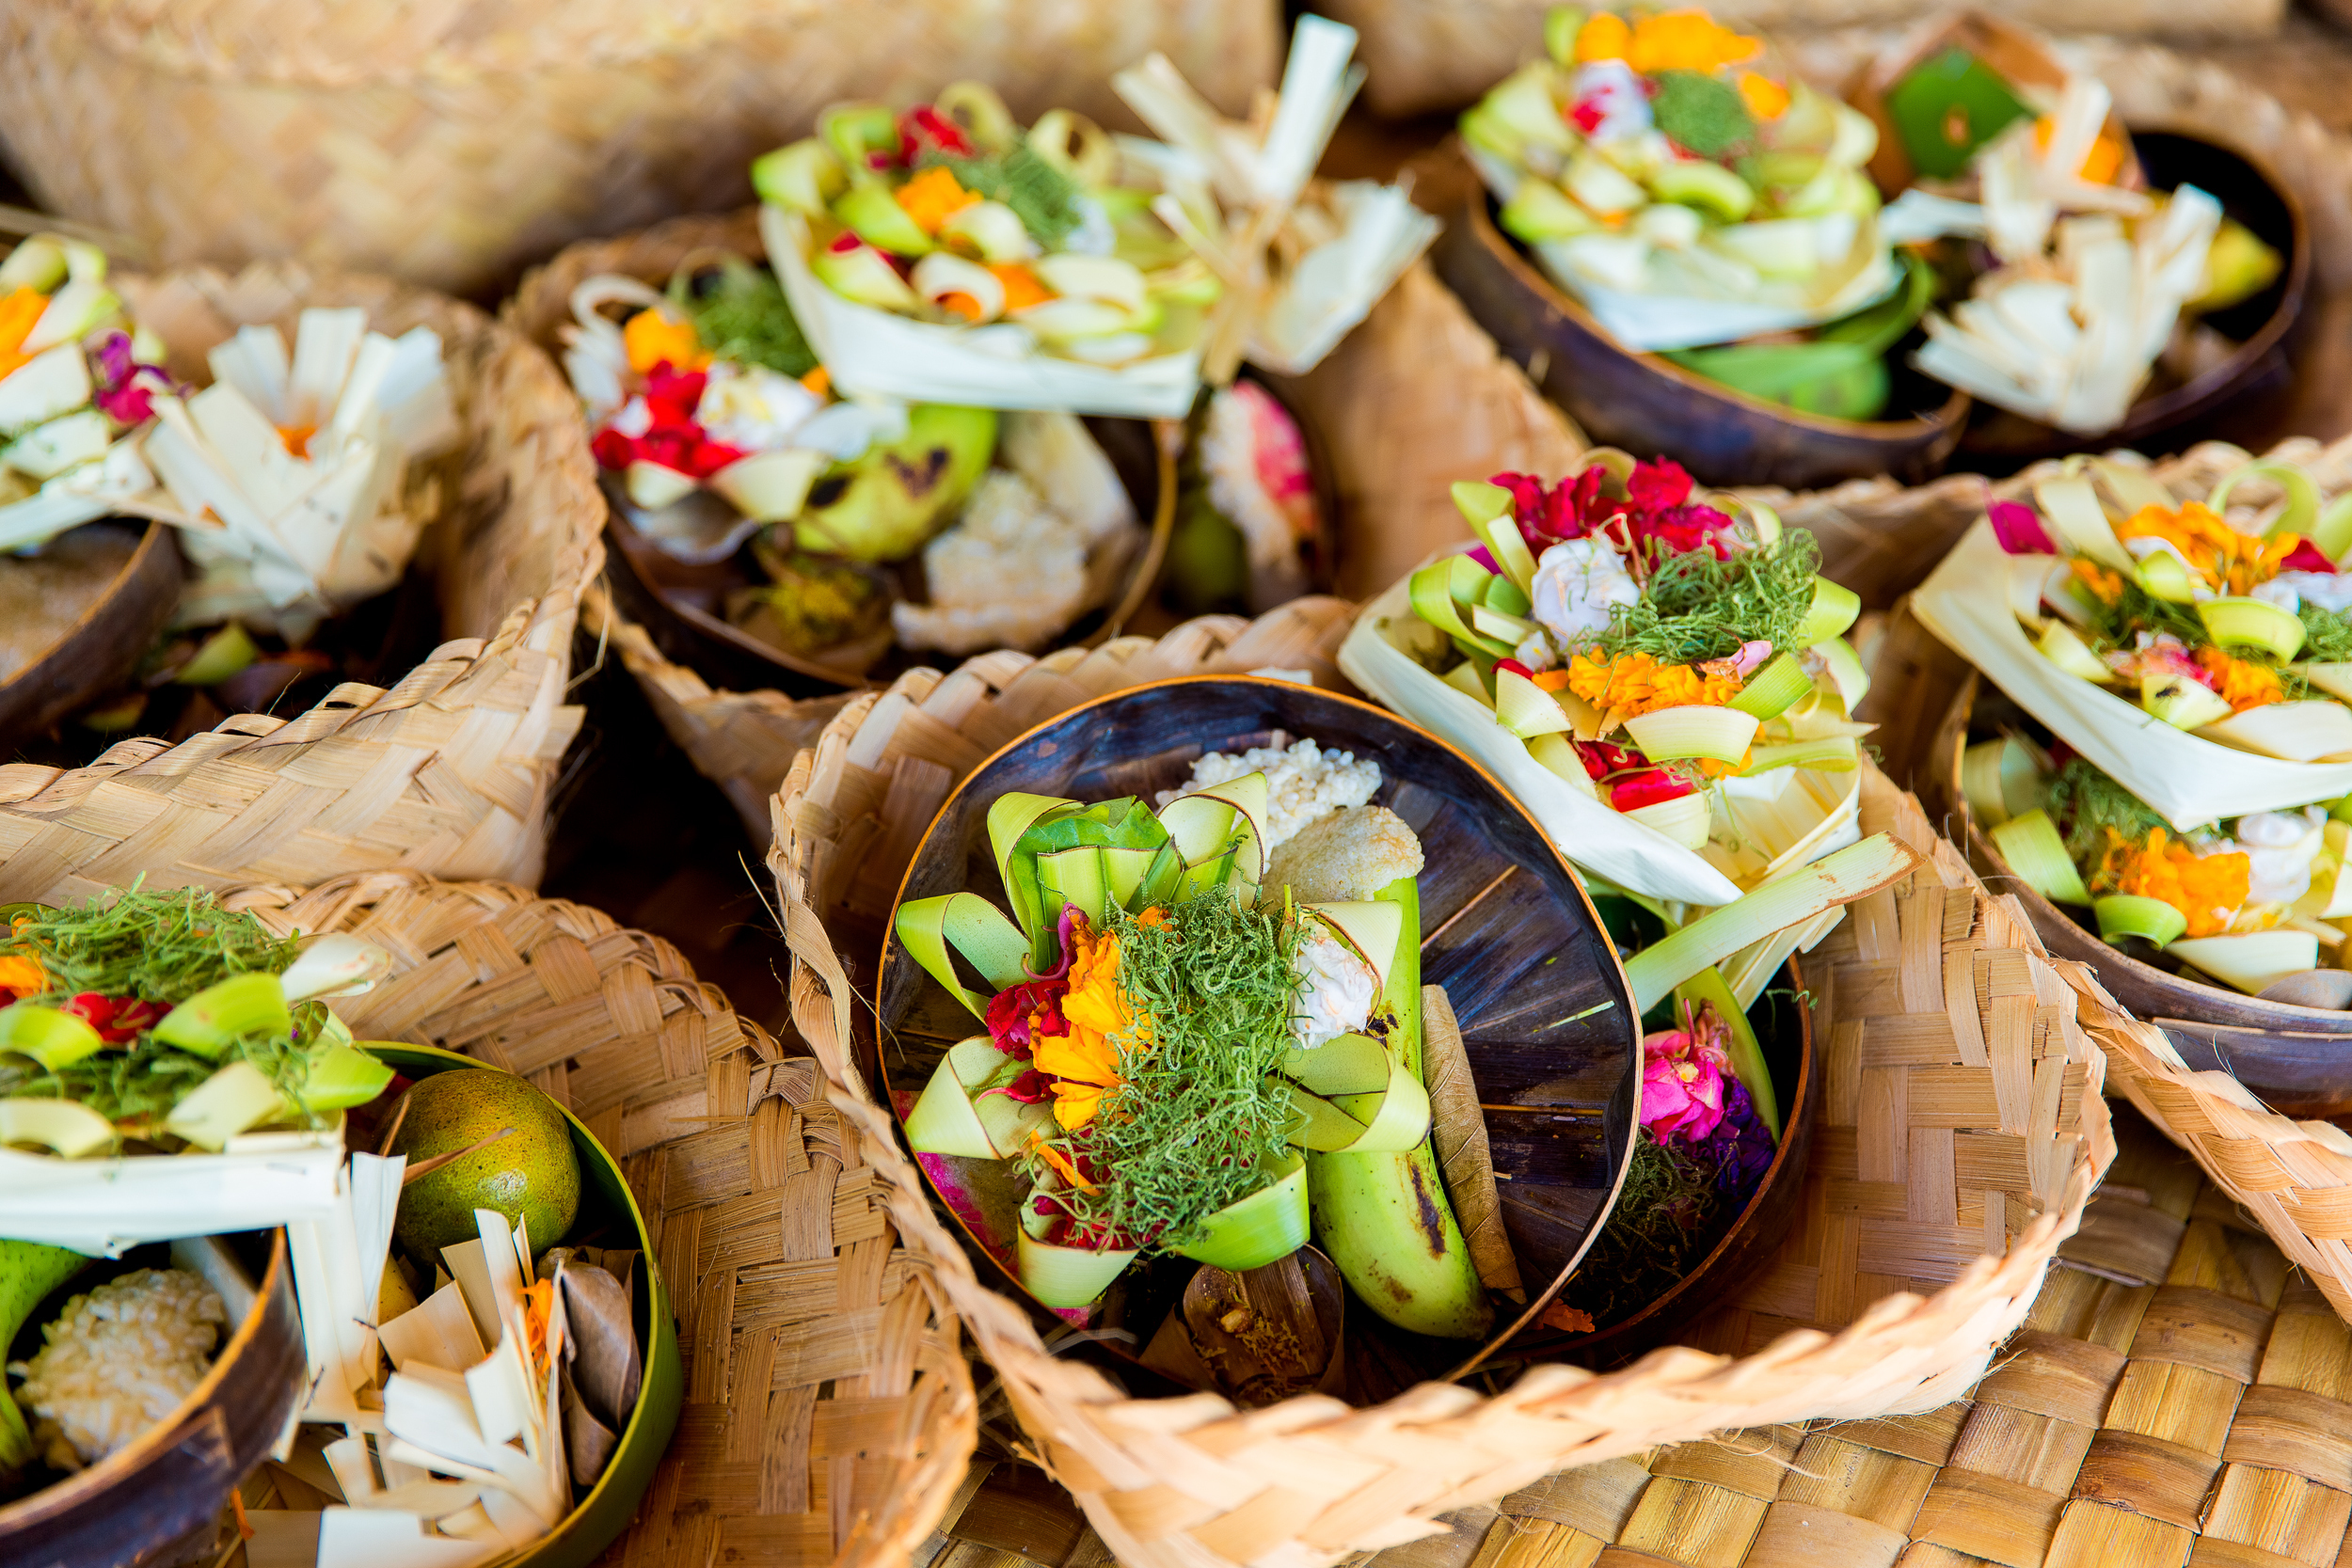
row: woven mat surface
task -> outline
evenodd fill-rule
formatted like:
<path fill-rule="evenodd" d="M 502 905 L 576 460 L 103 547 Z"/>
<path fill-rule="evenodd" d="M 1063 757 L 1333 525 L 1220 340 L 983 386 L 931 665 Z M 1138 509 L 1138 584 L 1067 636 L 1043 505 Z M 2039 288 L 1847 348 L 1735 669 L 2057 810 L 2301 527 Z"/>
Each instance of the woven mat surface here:
<path fill-rule="evenodd" d="M 1972 1398 L 1915 1417 L 1745 1431 L 1559 1473 L 1490 1507 L 1454 1515 L 1453 1532 L 1374 1556 L 1367 1568 L 2322 1568 L 2352 1562 L 2352 1331 L 2177 1148 L 2119 1103 L 2119 1157 L 2078 1237 L 2063 1247 L 2027 1323 Z M 1108 1556 L 1066 1497 L 1040 1472 L 1003 1457 L 983 1459 L 913 1568 L 1094 1568 Z"/>

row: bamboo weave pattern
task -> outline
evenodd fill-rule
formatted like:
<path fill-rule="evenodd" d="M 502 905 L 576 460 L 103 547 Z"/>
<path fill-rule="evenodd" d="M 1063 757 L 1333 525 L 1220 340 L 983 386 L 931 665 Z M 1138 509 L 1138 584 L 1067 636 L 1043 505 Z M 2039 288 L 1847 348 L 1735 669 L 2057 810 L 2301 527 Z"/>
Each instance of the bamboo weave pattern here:
<path fill-rule="evenodd" d="M 461 303 L 390 281 L 278 265 L 229 277 L 208 270 L 118 281 L 139 318 L 167 341 L 175 375 L 200 374 L 205 351 L 246 324 L 275 323 L 289 335 L 304 306 L 362 306 L 374 328 L 395 334 L 422 324 L 439 332 L 467 440 L 441 515 L 421 543 L 418 565 L 437 572 L 448 641 L 388 690 L 348 682 L 296 718 L 238 715 L 175 746 L 150 737 L 119 742 L 89 768 L 63 771 L 27 764 L 0 765 L 0 888 L 8 900 L 75 901 L 145 875 L 151 886 L 226 886 L 259 879 L 301 886 L 363 868 L 537 881 L 543 865 L 548 794 L 582 712 L 564 703 L 580 593 L 602 570 L 602 503 L 571 393 L 546 357 L 514 333 Z"/>
<path fill-rule="evenodd" d="M 392 977 L 338 1007 L 359 1037 L 430 1042 L 521 1073 L 571 1108 L 622 1164 L 672 1290 L 686 1366 L 686 1406 L 635 1527 L 602 1560 L 622 1568 L 699 1568 L 724 1561 L 898 1568 L 945 1510 L 973 1450 L 976 1403 L 955 1322 L 920 1255 L 900 1245 L 884 1209 L 885 1181 L 861 1159 L 855 1132 L 827 1104 L 816 1062 L 787 1051 L 696 976 L 671 943 L 590 910 L 501 883 L 437 883 L 416 876 L 369 873 L 303 891 L 256 886 L 228 895 L 278 930 L 351 931 L 393 952 Z"/>
<path fill-rule="evenodd" d="M 1860 906 L 1823 949 L 1817 1038 L 1827 1039 L 1831 1095 L 1819 1132 L 1812 1216 L 1765 1277 L 1730 1332 L 1741 1360 L 1675 1346 L 1609 1376 L 1544 1365 L 1495 1395 L 1432 1384 L 1366 1411 L 1315 1395 L 1245 1413 L 1214 1395 L 1131 1401 L 1096 1370 L 1050 1355 L 1023 1309 L 984 1287 L 936 1217 L 885 1113 L 869 1100 L 850 1055 L 854 995 L 840 946 L 860 954 L 939 795 L 1019 726 L 935 730 L 912 701 L 855 700 L 799 760 L 775 804 L 775 870 L 793 951 L 792 1016 L 833 1080 L 832 1102 L 861 1128 L 869 1163 L 889 1174 L 895 1222 L 937 1259 L 938 1278 L 993 1365 L 1047 1470 L 1073 1493 L 1108 1548 L 1128 1565 L 1318 1564 L 1442 1532 L 1439 1514 L 1502 1497 L 1565 1465 L 1591 1465 L 1727 1426 L 1931 1408 L 1962 1393 L 2020 1321 L 2113 1152 L 2100 1089 L 2105 1061 L 2075 1019 L 2082 1003 L 2035 954 L 2014 906 L 1985 898 L 1954 851 L 1934 840 L 1915 804 L 1871 773 L 1864 828 L 1888 827 L 1932 855 L 1932 870 Z M 1091 694 L 1081 690 L 1024 719 L 1035 723 Z M 985 690 L 970 665 L 950 679 Z"/>
<path fill-rule="evenodd" d="M 12 107 L 0 137 L 47 208 L 135 235 L 162 265 L 292 256 L 318 264 L 372 268 L 467 294 L 505 284 L 521 266 L 574 239 L 747 200 L 750 159 L 807 131 L 821 107 L 850 96 L 911 103 L 961 77 L 991 80 L 1025 121 L 1059 105 L 1130 126 L 1107 78 L 1159 48 L 1227 114 L 1246 115 L 1253 89 L 1273 84 L 1281 53 L 1279 8 L 1268 0 L 882 0 L 844 6 L 815 0 L 411 0 L 364 7 L 295 0 L 24 0 L 0 9 L 0 93 Z"/>
<path fill-rule="evenodd" d="M 1789 1568 L 1835 1562 L 1840 1568 L 2093 1568 L 2101 1563 L 2209 1568 L 2323 1568 L 2340 1560 L 2352 1511 L 2352 1332 L 2235 1207 L 2147 1124 L 2126 1112 L 2118 1119 L 2119 1158 L 1996 1369 L 1963 1400 L 1920 1415 L 1832 1425 L 1762 1427 L 1555 1474 L 1489 1508 L 1455 1515 L 1453 1535 L 1379 1555 L 1377 1568 Z"/>

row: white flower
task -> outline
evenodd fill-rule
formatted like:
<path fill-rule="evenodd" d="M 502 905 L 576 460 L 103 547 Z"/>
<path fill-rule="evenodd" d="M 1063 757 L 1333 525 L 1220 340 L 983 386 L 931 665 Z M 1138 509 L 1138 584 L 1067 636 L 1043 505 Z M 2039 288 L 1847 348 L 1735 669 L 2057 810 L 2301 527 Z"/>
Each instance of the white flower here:
<path fill-rule="evenodd" d="M 1541 673 L 1557 667 L 1557 660 L 1549 636 L 1541 628 L 1531 632 L 1515 646 L 1513 657 L 1534 673 Z"/>
<path fill-rule="evenodd" d="M 1293 963 L 1303 988 L 1291 1022 L 1292 1032 L 1300 1049 L 1313 1050 L 1345 1035 L 1364 1029 L 1378 988 L 1378 975 L 1367 961 L 1319 920 L 1304 921 L 1302 937 Z"/>
<path fill-rule="evenodd" d="M 2238 819 L 2233 829 L 2236 845 L 2249 856 L 2249 903 L 2292 903 L 2310 890 L 2312 863 L 2324 843 L 2325 811 L 2318 807 L 2309 807 L 2300 812 L 2266 812 L 2250 814 Z"/>
<path fill-rule="evenodd" d="M 1641 593 L 1617 554 L 1602 538 L 1587 537 L 1551 546 L 1540 557 L 1533 587 L 1533 614 L 1564 651 L 1609 627 L 1613 606 L 1635 604 Z"/>
<path fill-rule="evenodd" d="M 722 361 L 711 366 L 696 412 L 697 420 L 711 439 L 749 451 L 772 451 L 789 445 L 795 433 L 823 405 L 823 400 L 798 382 L 768 368 Z"/>
<path fill-rule="evenodd" d="M 2352 573 L 2285 572 L 2253 587 L 2249 595 L 2294 613 L 2305 605 L 2339 613 L 2352 609 Z"/>
<path fill-rule="evenodd" d="M 1643 82 L 1625 60 L 1615 59 L 1588 62 L 1579 68 L 1572 80 L 1571 98 L 1576 107 L 1597 110 L 1600 118 L 1587 135 L 1592 142 L 1602 143 L 1641 135 L 1652 129 L 1653 121 L 1649 100 Z"/>

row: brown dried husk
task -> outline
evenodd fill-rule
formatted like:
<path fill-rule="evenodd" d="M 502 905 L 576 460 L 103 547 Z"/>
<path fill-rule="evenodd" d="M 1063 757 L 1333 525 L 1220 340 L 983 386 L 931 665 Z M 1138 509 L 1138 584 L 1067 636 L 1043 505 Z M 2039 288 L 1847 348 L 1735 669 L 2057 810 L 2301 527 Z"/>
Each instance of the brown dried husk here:
<path fill-rule="evenodd" d="M 1422 1070 L 1431 1107 L 1431 1141 L 1447 1193 L 1480 1279 L 1488 1289 L 1523 1301 L 1522 1278 L 1502 1221 L 1488 1133 L 1458 1022 L 1441 986 L 1423 986 Z"/>
<path fill-rule="evenodd" d="M 175 746 L 154 738 L 124 739 L 85 768 L 0 765 L 0 901 L 75 902 L 145 876 L 149 887 L 223 887 L 258 879 L 301 886 L 357 870 L 389 869 L 536 883 L 544 865 L 549 794 L 583 710 L 564 704 L 580 596 L 602 568 L 602 505 L 573 395 L 545 355 L 467 304 L 381 277 L 328 274 L 283 263 L 250 267 L 233 277 L 210 269 L 114 280 L 136 316 L 165 338 L 175 374 L 202 375 L 204 351 L 245 325 L 276 323 L 291 341 L 299 310 L 310 306 L 363 307 L 373 328 L 395 334 L 422 324 L 438 332 L 464 433 L 463 454 L 440 515 L 420 542 L 418 566 L 435 571 L 448 641 L 389 690 L 348 682 L 295 718 L 238 715 Z"/>
<path fill-rule="evenodd" d="M 600 1560 L 632 1568 L 701 1568 L 735 1554 L 765 1563 L 898 1568 L 939 1520 L 965 1473 L 977 1435 L 976 1398 L 956 1324 L 918 1239 L 902 1244 L 886 1212 L 890 1184 L 860 1156 L 860 1132 L 829 1105 L 818 1066 L 742 1016 L 661 937 L 619 927 L 600 911 L 498 882 L 446 883 L 394 872 L 342 878 L 307 890 L 254 885 L 224 895 L 277 931 L 351 932 L 392 953 L 390 976 L 336 1007 L 359 1037 L 431 1043 L 519 1073 L 570 1109 L 620 1164 L 645 1219 L 653 1262 L 669 1284 L 685 1366 L 685 1400 L 675 1434 L 627 1534 Z"/>
<path fill-rule="evenodd" d="M 797 763 L 775 804 L 771 860 L 786 908 L 795 1022 L 832 1077 L 832 1103 L 859 1127 L 866 1158 L 890 1180 L 895 1221 L 940 1258 L 938 1277 L 994 1368 L 1047 1469 L 1073 1491 L 1119 1560 L 1133 1565 L 1316 1564 L 1442 1532 L 1440 1513 L 1496 1499 L 1565 1465 L 1589 1464 L 1730 1426 L 1928 1409 L 1966 1390 L 2025 1312 L 2113 1152 L 2101 1088 L 2106 1061 L 2076 1019 L 2092 1011 L 2039 955 L 2014 902 L 1989 898 L 1913 803 L 1873 770 L 1867 776 L 1863 831 L 1893 831 L 1931 859 L 1910 882 L 1858 902 L 1808 967 L 1830 1082 L 1802 1224 L 1738 1306 L 1736 1359 L 1675 1346 L 1603 1377 L 1567 1366 L 1537 1366 L 1499 1395 L 1433 1384 L 1365 1411 L 1311 1395 L 1245 1414 L 1216 1396 L 1131 1400 L 1095 1370 L 1048 1354 L 1025 1310 L 983 1286 L 933 1215 L 924 1188 L 848 1054 L 854 993 L 830 931 L 873 929 L 925 825 L 950 785 L 1021 729 L 1096 694 L 1081 686 L 1012 718 L 983 699 L 990 686 L 969 666 L 921 694 L 855 699 Z"/>
<path fill-rule="evenodd" d="M 462 4 L 359 6 L 289 0 L 23 0 L 0 9 L 0 140 L 46 208 L 134 235 L 165 265 L 294 256 L 313 264 L 372 268 L 468 294 L 505 284 L 526 263 L 585 233 L 643 226 L 677 213 L 726 208 L 749 199 L 749 161 L 811 129 L 817 112 L 836 100 L 874 97 L 901 107 L 963 77 L 993 81 L 1025 123 L 1057 105 L 1132 127 L 1107 78 L 1158 48 L 1227 113 L 1247 113 L 1253 90 L 1272 85 L 1281 55 L 1279 9 L 1268 0 L 894 0 L 890 5 L 724 0 L 468 0 Z"/>

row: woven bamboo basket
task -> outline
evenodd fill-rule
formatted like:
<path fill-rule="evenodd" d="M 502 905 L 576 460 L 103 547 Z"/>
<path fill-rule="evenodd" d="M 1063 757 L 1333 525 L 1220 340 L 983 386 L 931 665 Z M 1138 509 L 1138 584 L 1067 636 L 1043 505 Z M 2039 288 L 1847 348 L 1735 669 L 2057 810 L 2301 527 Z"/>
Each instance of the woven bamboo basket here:
<path fill-rule="evenodd" d="M 2090 1568 L 2098 1563 L 2200 1564 L 2200 1568 L 2319 1568 L 2344 1560 L 2352 1494 L 2346 1433 L 2352 1333 L 2232 1202 L 2127 1106 L 2116 1115 L 2117 1159 L 1995 1370 L 1964 1399 L 1915 1417 L 1756 1428 L 1554 1473 L 1494 1503 L 1454 1511 L 1446 1533 L 1376 1554 L 1367 1568 Z M 1092 1568 L 1110 1558 L 1072 1500 L 1025 1465 L 992 1464 L 943 1523 L 944 1563 L 1019 1568 L 1019 1560 Z"/>
<path fill-rule="evenodd" d="M 622 1164 L 671 1289 L 686 1366 L 686 1400 L 675 1435 L 629 1532 L 602 1560 L 633 1568 L 703 1568 L 715 1561 L 903 1568 L 909 1550 L 933 1528 L 962 1476 L 975 1441 L 975 1398 L 955 1320 L 918 1241 L 904 1245 L 887 1215 L 891 1181 L 861 1154 L 861 1131 L 830 1106 L 817 1062 L 787 1051 L 695 974 L 671 943 L 588 909 L 498 882 L 449 883 L 381 871 L 342 877 L 304 891 L 258 884 L 225 895 L 278 930 L 351 931 L 394 954 L 392 977 L 338 1008 L 359 1037 L 440 1045 L 522 1074 L 571 1109 Z"/>
<path fill-rule="evenodd" d="M 1369 72 L 1365 101 L 1379 115 L 1399 118 L 1462 107 L 1542 48 L 1542 17 L 1556 0 L 1321 0 L 1315 8 L 1358 27 Z M 2140 34 L 2256 37 L 2276 31 L 2287 8 L 2282 0 L 2184 0 L 2155 5 L 2147 0 L 1987 0 L 1979 8 L 2026 24 L 2089 34 Z M 1951 8 L 1932 0 L 1719 0 L 1708 10 L 1724 23 L 1779 30 L 1903 25 Z"/>
<path fill-rule="evenodd" d="M 975 1333 L 1047 1469 L 1074 1493 L 1110 1550 L 1125 1564 L 1323 1563 L 1442 1531 L 1438 1514 L 1498 1498 L 1561 1465 L 1611 1459 L 1726 1426 L 1927 1409 L 1959 1395 L 2020 1321 L 2113 1152 L 2101 1088 L 2105 1061 L 2075 1020 L 2080 1002 L 2039 954 L 2014 904 L 1985 898 L 1955 851 L 1936 840 L 1915 804 L 1872 772 L 1864 800 L 1864 830 L 1891 829 L 1931 855 L 1931 870 L 1862 904 L 1808 963 L 1829 1080 L 1801 1227 L 1744 1296 L 1730 1357 L 1673 1346 L 1612 1375 L 1543 1365 L 1502 1390 L 1426 1385 L 1372 1410 L 1312 1395 L 1244 1414 L 1215 1395 L 1133 1401 L 1098 1370 L 1053 1356 L 1022 1309 L 983 1288 L 931 1211 L 888 1117 L 860 1081 L 850 1046 L 880 921 L 925 822 L 951 784 L 1024 727 L 1097 693 L 1073 680 L 1057 705 L 990 701 L 996 680 L 970 665 L 930 689 L 855 699 L 797 763 L 774 806 L 776 871 L 793 955 L 792 1016 L 834 1079 L 833 1103 L 862 1129 L 872 1164 L 889 1172 L 900 1231 L 929 1238 L 943 1286 Z"/>
<path fill-rule="evenodd" d="M 570 391 L 544 355 L 465 304 L 389 280 L 280 265 L 253 267 L 233 277 L 205 268 L 119 282 L 135 313 L 167 340 L 175 375 L 200 374 L 206 350 L 243 325 L 276 323 L 291 336 L 298 310 L 311 305 L 364 307 L 372 326 L 395 334 L 421 324 L 438 331 L 468 437 L 448 504 L 421 543 L 418 561 L 437 581 L 446 641 L 389 690 L 348 682 L 296 718 L 238 715 L 175 746 L 151 737 L 120 741 L 87 768 L 0 765 L 0 887 L 7 900 L 74 901 L 145 875 L 151 886 L 225 886 L 260 879 L 302 886 L 355 870 L 389 868 L 535 883 L 544 859 L 549 793 L 583 710 L 564 705 L 580 594 L 601 569 L 603 507 Z"/>
<path fill-rule="evenodd" d="M 440 5 L 322 6 L 298 0 L 24 0 L 0 9 L 0 94 L 11 106 L 0 142 L 46 208 L 135 235 L 164 265 L 294 256 L 314 264 L 378 270 L 463 294 L 490 289 L 571 239 L 745 201 L 750 158 L 805 132 L 825 104 L 856 95 L 911 102 L 964 76 L 990 79 L 1025 119 L 1059 105 L 1126 123 L 1106 79 L 1158 48 L 1228 114 L 1246 114 L 1253 88 L 1272 83 L 1280 55 L 1279 9 L 1268 0 L 979 0 L 749 4 L 741 0 L 476 0 Z"/>
<path fill-rule="evenodd" d="M 1554 1568 L 1560 1564 L 1688 1568 L 2091 1568 L 2098 1563 L 2272 1568 L 2341 1562 L 2352 1501 L 2346 1430 L 2352 1332 L 2234 1206 L 2128 1108 L 2117 1115 L 2118 1157 L 2078 1235 L 2065 1243 L 2000 1366 L 1964 1399 L 1917 1416 L 1836 1424 L 1766 1426 L 1557 1473 L 1488 1507 L 1456 1513 L 1450 1535 L 1375 1556 L 1378 1568 Z"/>

